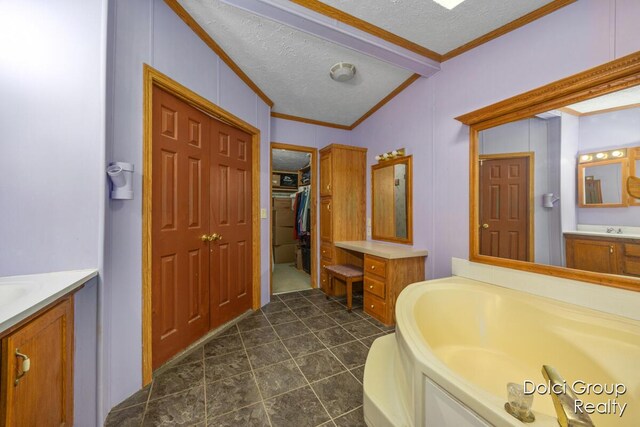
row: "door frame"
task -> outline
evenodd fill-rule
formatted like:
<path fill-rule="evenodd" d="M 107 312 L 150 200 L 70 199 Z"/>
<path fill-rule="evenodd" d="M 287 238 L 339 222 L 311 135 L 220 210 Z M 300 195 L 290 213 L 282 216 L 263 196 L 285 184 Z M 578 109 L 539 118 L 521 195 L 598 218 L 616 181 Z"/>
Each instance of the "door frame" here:
<path fill-rule="evenodd" d="M 142 248 L 142 378 L 143 386 L 152 381 L 152 243 L 151 239 L 152 235 L 152 130 L 153 86 L 158 87 L 212 117 L 251 135 L 252 153 L 252 194 L 251 199 L 252 233 L 252 310 L 260 308 L 261 295 L 260 278 L 260 143 L 260 130 L 201 96 L 145 63 L 143 69 L 143 153 Z"/>
<path fill-rule="evenodd" d="M 311 194 L 311 264 L 310 268 L 311 274 L 311 285 L 312 289 L 317 288 L 317 266 L 318 262 L 317 257 L 317 247 L 318 237 L 316 216 L 317 214 L 317 192 L 318 166 L 317 162 L 318 158 L 318 152 L 317 148 L 276 142 L 272 141 L 270 145 L 270 159 L 269 172 L 270 181 L 269 188 L 269 202 L 271 211 L 272 196 L 273 194 L 271 182 L 271 178 L 273 170 L 273 149 L 283 149 L 307 153 L 311 153 L 311 178 L 310 182 Z M 273 261 L 273 215 L 270 215 L 269 240 L 269 252 L 270 256 L 269 275 L 269 283 L 270 295 L 273 295 L 273 271 L 271 266 Z"/>
<path fill-rule="evenodd" d="M 528 242 L 528 258 L 527 262 L 535 262 L 535 236 L 534 232 L 535 228 L 534 222 L 535 204 L 534 206 L 535 192 L 535 185 L 534 181 L 535 175 L 535 152 L 516 152 L 512 153 L 506 153 L 479 155 L 478 158 L 480 163 L 484 160 L 504 159 L 513 158 L 527 158 L 529 167 L 529 210 Z M 478 190 L 480 195 L 481 180 L 478 179 Z M 478 219 L 480 219 L 480 210 L 478 213 Z M 478 203 L 480 207 L 480 198 L 479 196 Z M 477 225 L 477 227 L 480 227 L 479 221 Z M 480 241 L 478 238 L 478 245 Z"/>

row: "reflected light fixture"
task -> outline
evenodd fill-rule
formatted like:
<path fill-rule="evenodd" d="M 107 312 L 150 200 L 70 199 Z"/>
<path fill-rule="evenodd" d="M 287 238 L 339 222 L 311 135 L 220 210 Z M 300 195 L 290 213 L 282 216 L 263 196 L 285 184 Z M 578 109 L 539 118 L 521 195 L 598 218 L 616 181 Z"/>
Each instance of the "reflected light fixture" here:
<path fill-rule="evenodd" d="M 592 156 L 590 155 L 582 155 L 580 159 L 580 160 L 584 162 L 592 160 Z"/>
<path fill-rule="evenodd" d="M 601 153 L 597 153 L 596 156 L 597 159 L 606 159 L 608 157 L 606 153 L 600 152 Z"/>
<path fill-rule="evenodd" d="M 447 9 L 451 10 L 457 6 L 465 0 L 434 0 L 434 1 Z"/>
<path fill-rule="evenodd" d="M 618 158 L 623 156 L 624 154 L 623 152 L 619 150 L 616 150 L 611 153 L 612 156 Z"/>

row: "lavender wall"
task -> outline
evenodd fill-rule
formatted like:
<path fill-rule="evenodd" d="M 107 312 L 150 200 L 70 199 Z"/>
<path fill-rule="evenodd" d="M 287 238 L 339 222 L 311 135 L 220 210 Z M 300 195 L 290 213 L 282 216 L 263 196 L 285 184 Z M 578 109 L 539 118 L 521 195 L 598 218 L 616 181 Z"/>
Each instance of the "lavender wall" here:
<path fill-rule="evenodd" d="M 579 136 L 578 151 L 582 153 L 624 147 L 640 146 L 640 108 L 636 108 L 589 116 L 579 117 Z M 640 206 L 632 206 L 625 208 L 577 208 L 577 220 L 579 224 L 640 226 Z"/>
<path fill-rule="evenodd" d="M 97 0 L 83 2 L 64 0 L 55 2 L 31 0 L 18 2 L 0 2 L 0 110 L 3 154 L 0 159 L 3 178 L 0 182 L 0 205 L 3 211 L 0 226 L 0 276 L 38 273 L 87 268 L 101 268 L 102 260 L 105 185 L 104 172 L 104 115 L 106 18 L 105 1 Z M 98 279 L 93 279 L 75 295 L 75 352 L 74 375 L 75 425 L 94 425 L 96 420 L 98 321 Z"/>
<path fill-rule="evenodd" d="M 629 0 L 582 0 L 442 64 L 442 70 L 431 78 L 418 80 L 353 131 L 353 144 L 371 147 L 370 160 L 376 152 L 404 146 L 414 159 L 414 221 L 415 245 L 429 248 L 428 277 L 443 277 L 451 274 L 451 257 L 468 258 L 468 163 L 469 135 L 468 128 L 455 120 L 457 116 L 606 62 L 640 49 L 640 29 L 634 22 L 640 15 L 640 3 Z"/>
<path fill-rule="evenodd" d="M 138 1 L 116 0 L 110 3 L 110 31 L 109 72 L 111 76 L 108 95 L 108 120 L 107 157 L 109 161 L 127 161 L 135 164 L 134 185 L 134 201 L 110 201 L 108 206 L 105 263 L 106 296 L 104 309 L 107 322 L 105 326 L 104 415 L 116 404 L 141 387 L 141 297 L 142 173 L 142 79 L 143 63 L 148 64 L 261 130 L 261 148 L 260 153 L 261 207 L 268 207 L 270 119 L 270 110 L 175 14 L 162 0 L 142 0 Z M 268 274 L 270 262 L 268 256 L 268 220 L 262 220 L 261 249 L 262 304 L 268 302 Z"/>

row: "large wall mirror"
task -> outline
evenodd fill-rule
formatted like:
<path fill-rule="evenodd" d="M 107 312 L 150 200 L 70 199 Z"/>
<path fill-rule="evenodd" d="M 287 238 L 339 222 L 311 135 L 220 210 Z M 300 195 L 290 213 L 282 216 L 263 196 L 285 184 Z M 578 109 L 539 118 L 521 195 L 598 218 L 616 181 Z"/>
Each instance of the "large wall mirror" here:
<path fill-rule="evenodd" d="M 372 188 L 372 239 L 409 244 L 413 243 L 412 234 L 412 156 L 405 156 L 391 160 L 384 160 L 377 164 L 372 166 L 371 184 Z"/>
<path fill-rule="evenodd" d="M 470 127 L 470 260 L 640 291 L 640 199 L 630 196 L 626 181 L 640 170 L 640 53 L 611 63 L 457 118 Z"/>

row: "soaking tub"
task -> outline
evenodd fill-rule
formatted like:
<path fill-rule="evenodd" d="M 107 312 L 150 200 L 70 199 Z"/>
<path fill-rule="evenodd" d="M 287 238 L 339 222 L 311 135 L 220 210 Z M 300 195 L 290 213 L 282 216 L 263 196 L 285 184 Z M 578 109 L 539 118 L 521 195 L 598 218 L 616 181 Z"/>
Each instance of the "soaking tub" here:
<path fill-rule="evenodd" d="M 530 294 L 459 277 L 454 277 L 412 284 L 402 292 L 396 304 L 397 333 L 376 340 L 370 351 L 364 373 L 364 404 L 365 420 L 370 427 L 387 426 L 525 426 L 504 410 L 507 382 L 523 384 L 526 379 L 537 385 L 546 383 L 541 373 L 542 365 L 552 365 L 570 385 L 577 380 L 600 385 L 625 384 L 627 393 L 620 395 L 582 395 L 578 397 L 586 402 L 599 403 L 615 399 L 620 405 L 627 404 L 623 416 L 619 417 L 620 407 L 615 415 L 591 414 L 592 421 L 599 427 L 631 427 L 640 425 L 640 322 Z M 551 395 L 535 393 L 532 408 L 537 420 L 529 426 L 558 426 Z"/>

